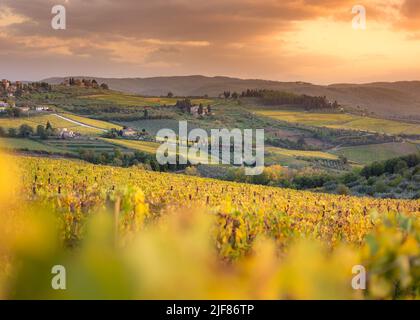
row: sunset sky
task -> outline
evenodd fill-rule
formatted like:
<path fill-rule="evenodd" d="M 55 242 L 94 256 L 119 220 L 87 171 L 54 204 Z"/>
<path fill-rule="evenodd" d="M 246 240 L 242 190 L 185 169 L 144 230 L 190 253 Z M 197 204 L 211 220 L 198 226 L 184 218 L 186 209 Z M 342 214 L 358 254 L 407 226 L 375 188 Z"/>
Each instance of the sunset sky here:
<path fill-rule="evenodd" d="M 52 76 L 83 75 L 109 77 L 140 77 L 200 74 L 212 76 L 221 75 L 245 78 L 258 78 L 285 81 L 304 81 L 322 84 L 342 82 L 359 82 L 413 80 L 420 80 L 420 0 L 369 0 L 365 1 L 343 0 L 117 0 L 0 0 L 0 77 L 15 80 L 37 80 Z M 53 30 L 51 26 L 51 8 L 59 3 L 67 8 L 67 30 Z M 365 6 L 367 13 L 367 30 L 352 29 L 352 7 L 358 4 Z"/>

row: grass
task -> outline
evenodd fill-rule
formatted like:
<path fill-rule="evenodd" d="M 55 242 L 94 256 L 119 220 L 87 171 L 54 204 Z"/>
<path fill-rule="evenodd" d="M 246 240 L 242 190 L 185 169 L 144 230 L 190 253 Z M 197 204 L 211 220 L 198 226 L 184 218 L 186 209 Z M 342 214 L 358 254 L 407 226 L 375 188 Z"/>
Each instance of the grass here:
<path fill-rule="evenodd" d="M 179 130 L 179 121 L 171 119 L 152 119 L 150 120 L 140 120 L 134 121 L 118 122 L 122 125 L 130 127 L 140 131 L 144 129 L 150 134 L 154 136 L 159 130 L 164 129 L 171 129 L 177 134 Z M 197 125 L 192 123 L 188 120 L 188 132 L 198 127 Z"/>
<path fill-rule="evenodd" d="M 113 128 L 120 130 L 123 128 L 122 126 L 104 121 L 92 119 L 72 114 L 67 113 L 63 113 L 62 116 L 64 116 L 68 118 L 79 122 L 90 126 L 95 127 L 100 129 L 109 130 Z"/>
<path fill-rule="evenodd" d="M 265 147 L 265 163 L 269 165 L 270 164 L 279 164 L 287 166 L 296 167 L 303 167 L 308 165 L 308 161 L 304 160 L 303 158 L 323 159 L 328 160 L 337 160 L 338 156 L 336 155 L 320 151 L 291 150 L 278 147 Z"/>
<path fill-rule="evenodd" d="M 47 145 L 43 143 L 29 139 L 19 138 L 0 138 L 0 144 L 3 148 L 17 150 L 23 149 L 27 149 L 31 151 L 45 151 L 55 153 L 60 153 L 64 151 L 59 148 L 57 148 L 53 146 Z"/>
<path fill-rule="evenodd" d="M 101 138 L 101 140 L 114 145 L 122 146 L 122 147 L 138 151 L 154 154 L 156 153 L 156 151 L 160 144 L 155 142 L 133 140 L 113 139 Z"/>
<path fill-rule="evenodd" d="M 109 102 L 125 106 L 152 106 L 173 105 L 177 102 L 178 98 L 156 97 L 144 97 L 135 95 L 131 95 L 117 92 L 111 92 L 107 94 L 97 94 L 85 96 L 81 97 L 83 98 L 97 100 L 105 102 Z M 201 103 L 206 104 L 211 104 L 213 100 L 207 99 L 192 99 L 192 103 L 199 104 Z"/>
<path fill-rule="evenodd" d="M 368 164 L 375 161 L 380 161 L 401 156 L 418 152 L 420 150 L 420 146 L 416 145 L 412 143 L 387 143 L 383 144 L 367 145 L 362 146 L 346 147 L 341 148 L 334 152 L 334 154 L 339 155 L 345 156 L 348 160 L 361 164 Z"/>
<path fill-rule="evenodd" d="M 105 152 L 109 153 L 115 151 L 115 146 L 106 142 L 101 139 L 88 140 L 86 139 L 81 140 L 75 139 L 64 140 L 58 139 L 52 139 L 45 142 L 48 145 L 52 147 L 57 148 L 65 152 L 77 154 L 80 150 L 90 150 L 98 153 Z"/>
<path fill-rule="evenodd" d="M 392 134 L 420 134 L 420 125 L 390 120 L 365 117 L 350 114 L 332 113 L 323 113 L 288 110 L 271 110 L 255 109 L 252 111 L 258 114 L 264 116 L 278 120 L 293 123 L 298 123 L 309 126 L 322 127 L 326 127 L 338 129 L 356 130 Z"/>
<path fill-rule="evenodd" d="M 81 150 L 90 150 L 97 153 L 105 152 L 109 153 L 114 152 L 116 146 L 100 139 L 89 140 L 85 139 L 81 140 L 75 139 L 64 140 L 60 139 L 36 140 L 19 138 L 0 138 L 0 145 L 5 148 L 14 150 L 27 149 L 31 151 L 45 151 L 53 153 L 64 153 L 77 154 Z"/>
<path fill-rule="evenodd" d="M 333 160 L 337 160 L 338 156 L 336 155 L 320 151 L 316 151 L 296 150 L 292 150 L 276 147 L 266 147 L 265 149 L 267 153 L 269 153 L 287 156 L 292 157 L 298 157 L 315 158 Z"/>
<path fill-rule="evenodd" d="M 38 115 L 26 117 L 14 118 L 0 118 L 0 126 L 6 129 L 11 128 L 18 128 L 24 124 L 31 126 L 35 129 L 39 125 L 45 126 L 49 121 L 53 128 L 66 128 L 74 131 L 81 134 L 91 135 L 95 135 L 103 133 L 103 131 L 99 129 L 84 127 L 66 120 L 58 117 L 53 114 L 44 114 L 42 115 Z M 83 118 L 83 123 L 85 123 L 86 118 Z"/>

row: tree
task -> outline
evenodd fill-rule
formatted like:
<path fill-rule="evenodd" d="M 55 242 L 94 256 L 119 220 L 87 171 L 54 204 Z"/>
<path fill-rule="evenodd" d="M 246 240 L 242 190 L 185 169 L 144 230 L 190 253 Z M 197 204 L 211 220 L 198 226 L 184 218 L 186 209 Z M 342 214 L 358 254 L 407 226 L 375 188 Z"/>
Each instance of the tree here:
<path fill-rule="evenodd" d="M 229 91 L 224 91 L 223 96 L 224 94 L 225 99 L 227 99 L 231 96 L 231 92 Z"/>
<path fill-rule="evenodd" d="M 114 151 L 114 158 L 122 158 L 123 155 L 120 149 L 116 148 Z"/>
<path fill-rule="evenodd" d="M 19 136 L 24 137 L 28 137 L 34 133 L 33 128 L 30 126 L 26 124 L 24 124 L 19 127 Z"/>
<path fill-rule="evenodd" d="M 300 136 L 297 142 L 298 146 L 303 147 L 305 145 L 305 141 L 304 137 Z"/>
<path fill-rule="evenodd" d="M 6 136 L 6 132 L 4 128 L 2 127 L 0 127 L 0 137 L 5 137 Z"/>
<path fill-rule="evenodd" d="M 347 164 L 348 162 L 347 156 L 346 158 L 344 155 L 339 155 L 339 159 L 342 164 Z"/>
<path fill-rule="evenodd" d="M 233 100 L 234 98 L 235 100 L 238 99 L 239 96 L 237 92 L 233 92 L 231 96 Z"/>
<path fill-rule="evenodd" d="M 36 129 L 36 133 L 40 138 L 44 140 L 47 139 L 48 135 L 46 130 L 44 126 L 40 125 L 38 125 Z"/>
<path fill-rule="evenodd" d="M 46 131 L 51 130 L 52 132 L 53 128 L 50 122 L 48 121 L 46 125 L 46 130 L 48 130 Z"/>
<path fill-rule="evenodd" d="M 8 116 L 11 117 L 19 118 L 20 117 L 22 112 L 21 111 L 19 108 L 8 108 L 7 111 Z"/>
<path fill-rule="evenodd" d="M 168 92 L 167 97 L 169 98 L 171 98 L 175 95 L 171 92 Z"/>
<path fill-rule="evenodd" d="M 17 135 L 17 130 L 14 128 L 9 128 L 8 131 L 8 136 L 11 137 L 16 137 Z"/>
<path fill-rule="evenodd" d="M 339 184 L 337 188 L 337 193 L 341 195 L 349 195 L 351 193 L 350 189 L 346 186 L 342 184 Z"/>
<path fill-rule="evenodd" d="M 149 114 L 148 115 L 148 110 L 146 109 L 145 108 L 143 117 L 146 119 L 148 118 Z"/>
<path fill-rule="evenodd" d="M 402 160 L 398 160 L 393 169 L 394 173 L 401 173 L 409 168 L 408 167 L 408 166 L 406 162 Z"/>
<path fill-rule="evenodd" d="M 105 90 L 109 90 L 109 88 L 107 84 L 105 83 L 103 83 L 100 85 L 101 89 Z"/>

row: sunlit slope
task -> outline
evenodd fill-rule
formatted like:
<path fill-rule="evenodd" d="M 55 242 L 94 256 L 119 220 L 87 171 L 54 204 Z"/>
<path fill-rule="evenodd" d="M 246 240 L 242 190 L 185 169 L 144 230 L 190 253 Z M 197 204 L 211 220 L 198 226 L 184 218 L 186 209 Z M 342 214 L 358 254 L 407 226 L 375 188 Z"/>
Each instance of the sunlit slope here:
<path fill-rule="evenodd" d="M 253 111 L 258 114 L 278 120 L 293 123 L 298 123 L 310 126 L 321 127 L 326 127 L 338 129 L 357 130 L 371 132 L 375 132 L 391 134 L 405 134 L 420 135 L 420 126 L 415 124 L 390 120 L 359 116 L 350 114 L 332 113 L 322 113 L 298 111 L 286 110 L 265 110 L 257 109 Z"/>
<path fill-rule="evenodd" d="M 44 114 L 42 115 L 33 116 L 27 117 L 23 116 L 19 118 L 0 118 L 0 127 L 3 127 L 5 129 L 13 128 L 18 129 L 21 125 L 25 124 L 31 126 L 34 130 L 39 125 L 45 126 L 49 122 L 53 128 L 60 129 L 66 128 L 81 134 L 90 135 L 97 135 L 102 134 L 108 125 L 106 122 L 101 121 L 102 125 L 100 127 L 96 127 L 86 124 L 91 120 L 83 117 L 77 117 L 78 120 L 72 119 L 66 116 L 69 114 L 58 115 L 56 114 Z M 70 121 L 65 118 L 67 118 L 74 121 Z M 104 124 L 107 124 L 105 127 Z"/>
<path fill-rule="evenodd" d="M 343 147 L 333 151 L 334 154 L 344 156 L 349 160 L 361 164 L 367 164 L 371 163 L 375 161 L 382 161 L 397 157 L 404 156 L 415 153 L 420 152 L 420 146 L 413 143 L 406 142 L 404 143 L 390 143 L 378 144 L 366 145 L 347 147 Z"/>

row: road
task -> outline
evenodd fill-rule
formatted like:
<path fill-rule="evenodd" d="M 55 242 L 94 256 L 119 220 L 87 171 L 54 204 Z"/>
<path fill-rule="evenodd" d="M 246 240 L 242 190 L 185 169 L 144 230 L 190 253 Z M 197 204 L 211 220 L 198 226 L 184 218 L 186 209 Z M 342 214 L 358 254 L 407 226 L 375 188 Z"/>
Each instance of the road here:
<path fill-rule="evenodd" d="M 76 124 L 80 126 L 92 129 L 99 130 L 104 132 L 108 131 L 107 130 L 89 125 L 85 124 L 80 122 L 66 117 L 58 114 L 52 114 L 55 116 L 66 121 Z"/>

